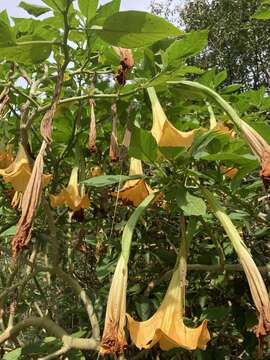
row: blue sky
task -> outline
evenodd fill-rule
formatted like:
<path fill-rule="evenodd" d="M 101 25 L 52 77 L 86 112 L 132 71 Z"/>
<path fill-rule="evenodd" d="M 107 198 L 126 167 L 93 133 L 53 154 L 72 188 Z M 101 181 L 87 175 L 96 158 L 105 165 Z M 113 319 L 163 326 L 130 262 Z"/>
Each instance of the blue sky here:
<path fill-rule="evenodd" d="M 26 16 L 26 12 L 22 9 L 21 10 L 18 6 L 21 0 L 0 0 L 0 11 L 7 9 L 9 15 L 11 16 L 18 17 L 22 17 Z M 122 0 L 121 9 L 122 10 L 138 10 L 145 11 L 149 10 L 149 8 L 151 0 Z M 44 5 L 41 0 L 27 0 L 25 1 L 34 4 L 42 4 Z M 101 0 L 100 3 L 102 4 L 108 2 L 108 0 Z"/>

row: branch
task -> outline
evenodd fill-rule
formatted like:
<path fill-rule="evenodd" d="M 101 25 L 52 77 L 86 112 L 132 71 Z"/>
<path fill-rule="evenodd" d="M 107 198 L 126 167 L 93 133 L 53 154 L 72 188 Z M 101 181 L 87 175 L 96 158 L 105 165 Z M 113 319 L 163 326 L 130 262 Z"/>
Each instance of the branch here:
<path fill-rule="evenodd" d="M 76 279 L 75 279 L 71 276 L 60 269 L 55 267 L 53 268 L 48 267 L 48 268 L 43 267 L 45 268 L 40 267 L 37 271 L 49 272 L 52 274 L 56 275 L 60 278 L 73 289 L 76 294 L 81 300 L 85 306 L 92 329 L 93 338 L 97 341 L 99 341 L 100 337 L 100 330 L 98 320 L 94 311 L 94 308 L 90 299 L 83 288 L 80 286 Z"/>
<path fill-rule="evenodd" d="M 240 272 L 244 271 L 242 265 L 238 264 L 225 264 L 224 266 L 222 265 L 213 265 L 195 264 L 189 264 L 188 266 L 188 270 L 191 271 L 201 271 L 214 272 L 225 271 L 232 271 L 230 272 L 240 271 Z M 270 272 L 270 264 L 265 264 L 267 265 L 258 267 L 258 270 L 262 273 L 266 273 Z"/>
<path fill-rule="evenodd" d="M 92 338 L 87 339 L 85 338 L 73 338 L 72 336 L 68 335 L 66 331 L 61 327 L 55 323 L 51 319 L 44 317 L 39 318 L 37 317 L 29 317 L 29 318 L 21 321 L 15 325 L 11 328 L 4 331 L 0 336 L 0 345 L 12 337 L 16 336 L 23 330 L 29 327 L 34 326 L 40 328 L 46 329 L 47 332 L 53 335 L 59 339 L 63 342 L 64 346 L 68 350 L 72 348 L 83 350 L 97 350 L 99 343 L 98 341 Z"/>
<path fill-rule="evenodd" d="M 109 94 L 105 93 L 98 94 L 100 93 L 94 94 L 88 94 L 79 96 L 75 96 L 70 98 L 63 99 L 58 101 L 57 104 L 63 104 L 78 101 L 86 100 L 90 98 L 114 98 L 123 97 L 135 94 L 138 90 L 139 89 L 134 89 L 123 93 L 113 93 Z M 38 113 L 46 111 L 50 108 L 50 104 L 49 104 L 42 107 L 39 107 L 37 111 Z"/>

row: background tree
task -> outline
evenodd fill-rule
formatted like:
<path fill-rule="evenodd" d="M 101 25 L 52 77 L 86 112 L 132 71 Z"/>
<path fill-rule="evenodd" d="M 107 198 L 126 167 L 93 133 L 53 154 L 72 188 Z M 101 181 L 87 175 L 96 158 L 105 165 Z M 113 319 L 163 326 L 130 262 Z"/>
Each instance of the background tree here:
<path fill-rule="evenodd" d="M 270 73 L 268 64 L 270 60 L 270 47 L 269 43 L 270 33 L 269 21 L 262 22 L 252 18 L 253 15 L 260 4 L 260 0 L 195 0 L 177 4 L 170 2 L 165 4 L 154 1 L 151 8 L 152 12 L 158 14 L 172 18 L 179 24 L 184 27 L 186 31 L 191 31 L 203 29 L 209 29 L 208 46 L 193 62 L 205 69 L 215 67 L 218 69 L 226 69 L 228 73 L 227 83 L 242 83 L 248 88 L 258 89 L 262 84 L 269 88 L 270 84 Z"/>

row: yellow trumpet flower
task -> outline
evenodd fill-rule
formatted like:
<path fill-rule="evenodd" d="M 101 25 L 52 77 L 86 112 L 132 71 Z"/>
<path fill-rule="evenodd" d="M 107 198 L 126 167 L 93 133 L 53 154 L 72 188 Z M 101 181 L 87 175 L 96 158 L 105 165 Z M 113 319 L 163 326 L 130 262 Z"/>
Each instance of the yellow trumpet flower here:
<path fill-rule="evenodd" d="M 147 89 L 150 100 L 151 101 L 153 117 L 153 123 L 152 127 L 151 132 L 157 143 L 159 147 L 190 147 L 193 141 L 195 133 L 198 129 L 193 130 L 185 132 L 179 130 L 174 127 L 167 118 L 159 101 L 154 88 L 152 87 L 147 88 Z"/>
<path fill-rule="evenodd" d="M 73 167 L 69 182 L 67 187 L 62 190 L 59 195 L 55 196 L 56 195 L 50 195 L 50 202 L 52 207 L 56 207 L 63 204 L 67 206 L 74 211 L 78 211 L 80 209 L 88 208 L 90 205 L 90 201 L 88 196 L 85 192 L 84 186 L 79 187 L 78 182 L 78 167 Z"/>
<path fill-rule="evenodd" d="M 15 159 L 8 167 L 4 169 L 0 169 L 0 175 L 3 176 L 5 182 L 10 182 L 15 190 L 15 194 L 12 201 L 12 206 L 14 207 L 19 206 L 20 208 L 22 196 L 25 190 L 31 175 L 32 169 L 29 162 L 28 158 L 23 146 L 20 143 L 18 152 Z M 43 174 L 42 179 L 42 186 L 45 187 L 49 183 L 53 176 L 49 174 Z"/>
<path fill-rule="evenodd" d="M 100 354 L 104 355 L 108 353 L 121 354 L 126 349 L 127 345 L 124 328 L 126 320 L 125 318 L 126 308 L 126 294 L 128 273 L 128 269 L 127 262 L 122 254 L 118 261 L 116 269 L 114 273 L 110 290 L 107 305 L 105 321 L 105 325 L 103 334 L 101 344 Z"/>
<path fill-rule="evenodd" d="M 205 349 L 210 337 L 207 327 L 207 320 L 204 320 L 201 325 L 196 328 L 190 328 L 184 325 L 182 310 L 183 306 L 183 295 L 184 289 L 180 279 L 180 270 L 178 267 L 174 272 L 165 296 L 160 306 L 154 315 L 148 320 L 140 322 L 134 320 L 131 316 L 127 314 L 128 320 L 128 327 L 132 340 L 139 349 L 144 348 L 148 349 L 159 343 L 161 350 L 169 350 L 173 348 L 180 347 L 190 350 L 198 349 Z"/>
<path fill-rule="evenodd" d="M 149 194 L 153 192 L 149 185 L 142 179 L 136 179 L 132 180 L 128 180 L 121 189 L 117 192 L 113 192 L 111 195 L 117 197 L 127 204 L 131 204 L 137 207 Z M 136 159 L 131 157 L 129 175 L 143 175 L 143 172 L 141 160 Z"/>

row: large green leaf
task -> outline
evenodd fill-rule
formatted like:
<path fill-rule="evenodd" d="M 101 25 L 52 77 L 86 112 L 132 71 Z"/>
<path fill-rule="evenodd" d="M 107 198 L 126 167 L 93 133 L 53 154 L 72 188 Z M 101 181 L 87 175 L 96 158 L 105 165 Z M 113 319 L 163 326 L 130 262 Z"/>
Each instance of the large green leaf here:
<path fill-rule="evenodd" d="M 82 14 L 86 17 L 88 22 L 95 16 L 98 4 L 98 0 L 90 0 L 92 1 L 86 0 L 78 0 L 78 2 L 79 8 Z"/>
<path fill-rule="evenodd" d="M 135 11 L 127 11 L 123 12 L 119 12 L 111 16 L 105 20 L 102 30 L 96 30 L 101 38 L 109 44 L 129 48 L 134 48 L 147 46 L 159 40 L 169 36 L 175 36 L 183 34 L 183 32 L 165 20 L 157 16 L 145 12 Z"/>
<path fill-rule="evenodd" d="M 5 11 L 0 13 L 0 47 L 6 47 L 11 46 L 15 44 L 15 35 L 11 27 L 9 26 L 8 21 L 3 20 L 6 18 L 6 13 Z"/>
<path fill-rule="evenodd" d="M 135 126 L 134 126 L 132 130 L 132 134 L 131 139 L 129 150 L 129 155 L 138 159 L 142 160 L 146 162 L 152 162 L 156 160 L 157 154 L 157 144 L 155 140 L 150 131 L 147 131 L 142 129 Z"/>
<path fill-rule="evenodd" d="M 204 200 L 203 199 L 193 195 L 184 188 L 183 187 L 179 187 L 176 194 L 176 200 L 177 204 L 182 210 L 186 216 L 198 216 L 205 215 L 206 213 L 206 205 Z"/>
<path fill-rule="evenodd" d="M 207 44 L 208 34 L 208 30 L 201 30 L 203 31 L 198 31 L 185 34 L 184 38 L 179 40 L 175 40 L 167 49 L 165 52 L 165 56 L 167 57 L 168 65 L 172 64 L 176 60 L 178 60 L 182 58 L 195 55 L 201 51 Z"/>
<path fill-rule="evenodd" d="M 124 182 L 129 180 L 133 180 L 141 177 L 140 175 L 136 176 L 115 175 L 114 175 L 103 175 L 95 177 L 82 181 L 82 183 L 88 186 L 97 187 L 97 188 L 109 186 L 119 183 Z"/>
<path fill-rule="evenodd" d="M 0 61 L 3 60 L 15 61 L 19 63 L 27 65 L 40 63 L 47 59 L 50 55 L 52 49 L 52 45 L 44 43 L 38 41 L 35 37 L 31 37 L 27 36 L 28 37 L 20 38 L 20 42 L 17 42 L 14 46 L 4 47 L 0 47 Z"/>
<path fill-rule="evenodd" d="M 234 164 L 239 165 L 250 166 L 254 165 L 255 167 L 258 163 L 254 156 L 249 154 L 241 155 L 240 155 L 233 153 L 217 153 L 219 154 L 207 155 L 200 157 L 205 160 L 212 161 L 220 160 L 225 161 L 229 161 Z"/>
<path fill-rule="evenodd" d="M 40 6 L 32 4 L 22 1 L 21 1 L 18 6 L 25 10 L 27 13 L 36 17 L 38 17 L 43 14 L 48 13 L 46 12 L 50 11 L 50 8 L 42 6 Z"/>

